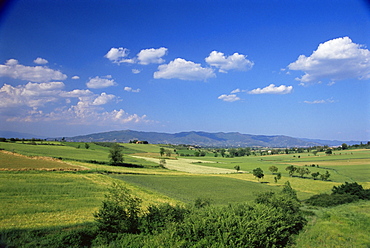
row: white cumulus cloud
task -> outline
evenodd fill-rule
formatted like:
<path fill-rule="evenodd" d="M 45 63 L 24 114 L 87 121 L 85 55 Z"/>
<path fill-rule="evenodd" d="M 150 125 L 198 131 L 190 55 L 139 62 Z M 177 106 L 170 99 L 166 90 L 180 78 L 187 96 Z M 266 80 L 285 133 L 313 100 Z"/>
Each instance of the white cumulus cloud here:
<path fill-rule="evenodd" d="M 187 61 L 181 58 L 176 58 L 176 59 L 167 64 L 159 65 L 158 70 L 154 74 L 154 78 L 157 79 L 163 78 L 164 79 L 170 79 L 175 78 L 183 80 L 197 80 L 204 81 L 210 78 L 215 76 L 213 69 L 209 68 L 204 68 L 199 64 L 197 64 L 191 61 Z"/>
<path fill-rule="evenodd" d="M 33 62 L 37 64 L 46 64 L 49 62 L 47 60 L 39 57 L 37 58 L 33 61 Z"/>
<path fill-rule="evenodd" d="M 293 88 L 293 86 L 284 86 L 286 85 L 275 86 L 274 84 L 270 84 L 270 85 L 264 88 L 257 88 L 247 92 L 249 93 L 247 94 L 288 94 L 292 92 Z"/>
<path fill-rule="evenodd" d="M 167 54 L 168 49 L 163 47 L 156 49 L 153 48 L 141 50 L 137 55 L 138 63 L 143 65 L 147 65 L 153 63 L 157 64 L 164 63 L 164 59 L 162 59 L 163 56 Z"/>
<path fill-rule="evenodd" d="M 61 90 L 64 86 L 63 82 L 36 83 L 35 83 L 30 82 L 25 85 L 21 85 L 14 87 L 5 83 L 0 89 L 0 108 L 7 108 L 23 106 L 27 106 L 33 108 L 44 106 L 46 103 L 58 101 Z"/>
<path fill-rule="evenodd" d="M 65 86 L 63 82 L 35 83 L 30 82 L 24 85 L 12 86 L 5 83 L 0 89 L 0 112 L 3 119 L 8 122 L 51 122 L 56 121 L 70 124 L 71 125 L 95 125 L 108 126 L 116 128 L 133 125 L 153 122 L 145 117 L 147 115 L 130 114 L 121 109 L 111 111 L 107 111 L 104 107 L 104 105 L 118 98 L 114 95 L 108 94 L 104 92 L 99 95 L 95 94 L 87 89 L 77 89 L 70 91 L 62 91 Z M 76 98 L 77 102 L 71 100 L 70 98 Z"/>
<path fill-rule="evenodd" d="M 138 88 L 139 89 L 134 89 L 130 87 L 126 86 L 125 88 L 124 86 L 124 90 L 128 92 L 140 93 L 138 92 L 142 91 Z"/>
<path fill-rule="evenodd" d="M 208 64 L 215 67 L 219 69 L 219 72 L 226 72 L 229 70 L 238 70 L 243 71 L 248 70 L 252 68 L 254 64 L 252 61 L 248 60 L 246 55 L 243 55 L 238 53 L 234 53 L 234 54 L 229 56 L 225 56 L 223 52 L 212 51 L 208 57 L 204 59 Z"/>
<path fill-rule="evenodd" d="M 114 80 L 113 78 L 112 80 L 110 75 L 108 75 L 103 78 L 98 76 L 95 77 L 90 79 L 86 84 L 88 88 L 97 89 L 104 88 L 112 86 L 116 86 L 117 84 Z"/>
<path fill-rule="evenodd" d="M 93 92 L 87 89 L 88 90 L 84 90 L 77 89 L 67 92 L 63 92 L 59 95 L 62 97 L 80 97 L 93 95 Z"/>
<path fill-rule="evenodd" d="M 305 74 L 297 80 L 303 83 L 320 81 L 321 79 L 340 80 L 352 78 L 363 79 L 370 79 L 370 51 L 363 46 L 355 43 L 348 37 L 339 38 L 333 39 L 319 45 L 317 49 L 308 58 L 304 55 L 300 55 L 296 61 L 288 65 L 289 70 L 299 70 L 304 72 Z"/>
<path fill-rule="evenodd" d="M 133 63 L 136 62 L 132 59 L 125 58 L 127 57 L 129 53 L 129 49 L 121 47 L 117 48 L 111 48 L 104 57 L 108 59 L 114 63 L 120 64 L 121 63 Z"/>
<path fill-rule="evenodd" d="M 102 93 L 101 94 L 101 95 L 94 99 L 93 103 L 91 104 L 94 105 L 102 105 L 106 104 L 112 100 L 116 98 L 116 96 L 111 94 L 107 94 L 104 92 Z"/>
<path fill-rule="evenodd" d="M 64 80 L 68 77 L 59 71 L 51 69 L 45 66 L 36 66 L 34 67 L 30 66 L 26 66 L 19 64 L 18 60 L 14 59 L 8 59 L 5 64 L 0 64 L 0 77 L 8 77 L 16 79 L 25 80 L 33 82 L 48 82 L 52 80 Z"/>
<path fill-rule="evenodd" d="M 218 99 L 228 102 L 232 102 L 240 100 L 240 99 L 237 95 L 233 94 L 229 94 L 229 95 L 224 94 L 220 96 L 219 95 Z"/>

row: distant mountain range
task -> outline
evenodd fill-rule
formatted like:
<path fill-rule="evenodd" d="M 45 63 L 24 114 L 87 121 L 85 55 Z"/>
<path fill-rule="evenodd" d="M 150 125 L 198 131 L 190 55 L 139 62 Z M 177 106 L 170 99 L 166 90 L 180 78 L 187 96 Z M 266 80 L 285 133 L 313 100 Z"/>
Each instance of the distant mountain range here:
<path fill-rule="evenodd" d="M 26 133 L 15 132 L 9 131 L 4 131 L 0 130 L 0 137 L 9 139 L 10 138 L 17 138 L 22 139 L 22 138 L 26 139 L 30 139 L 34 138 L 39 139 L 44 139 L 48 137 L 37 135 Z"/>
<path fill-rule="evenodd" d="M 119 142 L 126 143 L 133 140 L 147 141 L 152 144 L 177 144 L 196 145 L 204 147 L 277 147 L 281 148 L 286 147 L 297 147 L 320 146 L 326 145 L 331 146 L 338 146 L 344 143 L 348 145 L 359 144 L 361 141 L 348 141 L 328 140 L 297 138 L 281 135 L 274 135 L 270 136 L 264 135 L 257 135 L 243 134 L 236 132 L 231 132 L 227 133 L 221 132 L 216 133 L 200 132 L 193 131 L 189 132 L 182 132 L 173 134 L 167 133 L 151 132 L 147 132 L 128 130 L 123 130 L 121 131 L 114 131 L 90 134 L 66 138 L 66 141 L 79 142 Z M 9 138 L 23 138 L 27 139 L 36 138 L 44 139 L 47 137 L 24 133 L 4 131 L 0 131 L 0 137 Z M 48 139 L 53 140 L 56 138 L 49 138 Z M 362 141 L 364 143 L 368 141 Z"/>
<path fill-rule="evenodd" d="M 84 142 L 119 142 L 126 143 L 132 140 L 147 141 L 152 144 L 179 144 L 196 145 L 204 147 L 281 147 L 297 147 L 320 146 L 324 145 L 333 146 L 338 146 L 344 143 L 349 145 L 358 144 L 361 142 L 351 141 L 348 142 L 340 141 L 318 140 L 297 138 L 281 135 L 275 135 L 271 136 L 263 135 L 257 135 L 243 134 L 236 132 L 231 132 L 227 133 L 221 132 L 216 133 L 200 132 L 193 131 L 189 132 L 182 132 L 173 134 L 167 133 L 134 131 L 130 130 L 124 130 L 120 131 L 113 131 L 66 138 L 67 141 Z"/>

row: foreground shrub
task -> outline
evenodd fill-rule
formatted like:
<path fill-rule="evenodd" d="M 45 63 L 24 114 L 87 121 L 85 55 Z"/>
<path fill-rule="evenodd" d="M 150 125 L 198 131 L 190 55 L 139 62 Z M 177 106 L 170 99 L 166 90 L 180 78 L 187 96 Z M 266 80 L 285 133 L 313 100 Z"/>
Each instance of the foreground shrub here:
<path fill-rule="evenodd" d="M 282 192 L 278 194 L 271 192 L 265 193 L 258 196 L 255 204 L 235 204 L 223 207 L 211 206 L 199 209 L 194 209 L 190 214 L 185 217 L 184 221 L 172 226 L 171 230 L 167 228 L 162 236 L 166 238 L 171 237 L 171 243 L 183 247 L 285 247 L 290 243 L 292 235 L 297 234 L 307 222 L 304 218 L 298 201 L 295 197 L 295 192 L 291 189 L 288 183 Z"/>
<path fill-rule="evenodd" d="M 344 182 L 346 183 L 339 186 L 338 187 L 334 186 L 332 190 L 332 194 L 347 194 L 356 196 L 360 199 L 366 200 L 370 200 L 370 190 L 367 190 L 363 189 L 362 185 L 360 185 L 356 182 L 352 183 Z"/>
<path fill-rule="evenodd" d="M 139 219 L 141 199 L 138 198 L 131 195 L 129 190 L 123 186 L 114 182 L 112 186 L 109 190 L 109 194 L 105 198 L 99 211 L 94 214 L 95 219 L 97 223 L 98 231 L 101 233 L 137 233 L 139 230 Z"/>
<path fill-rule="evenodd" d="M 359 198 L 358 197 L 354 195 L 344 194 L 332 195 L 334 194 L 318 194 L 320 195 L 315 195 L 306 200 L 306 203 L 312 205 L 312 206 L 327 207 L 335 206 L 339 205 L 353 202 L 359 200 Z"/>
<path fill-rule="evenodd" d="M 141 218 L 141 222 L 140 229 L 142 232 L 151 234 L 159 232 L 166 228 L 169 224 L 173 223 L 177 223 L 181 222 L 190 211 L 190 210 L 180 206 L 173 206 L 167 203 L 166 204 L 156 205 L 152 205 L 148 207 L 148 212 Z"/>
<path fill-rule="evenodd" d="M 354 202 L 360 200 L 360 199 L 365 200 L 370 200 L 370 190 L 366 190 L 360 185 L 355 182 L 351 183 L 345 182 L 346 183 L 339 186 L 333 186 L 331 194 L 322 194 L 311 196 L 306 202 L 306 203 L 314 206 L 327 207 L 335 206 L 348 203 Z"/>

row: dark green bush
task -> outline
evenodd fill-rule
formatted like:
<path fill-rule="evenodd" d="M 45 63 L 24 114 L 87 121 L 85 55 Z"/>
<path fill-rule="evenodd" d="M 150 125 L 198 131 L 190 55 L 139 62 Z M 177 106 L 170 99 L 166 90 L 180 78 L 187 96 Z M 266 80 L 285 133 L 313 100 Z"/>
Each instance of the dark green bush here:
<path fill-rule="evenodd" d="M 345 184 L 343 184 L 337 187 L 338 186 L 334 186 L 332 190 L 332 194 L 346 194 L 358 196 L 359 199 L 370 199 L 369 194 L 369 192 L 370 190 L 364 190 L 363 187 L 356 182 L 352 183 L 345 182 Z"/>
<path fill-rule="evenodd" d="M 189 210 L 183 207 L 179 206 L 173 206 L 167 203 L 166 204 L 156 205 L 152 205 L 148 207 L 148 212 L 141 219 L 140 230 L 145 233 L 149 233 L 151 234 L 162 231 L 166 227 L 171 223 L 177 223 L 182 221 L 189 212 Z"/>
<path fill-rule="evenodd" d="M 108 194 L 102 204 L 102 207 L 94 215 L 97 225 L 99 232 L 104 233 L 137 233 L 139 230 L 139 221 L 140 207 L 141 199 L 135 197 L 131 195 L 129 190 L 120 184 L 114 183 L 110 189 Z"/>
<path fill-rule="evenodd" d="M 344 182 L 346 183 L 339 186 L 333 186 L 331 194 L 323 194 L 315 195 L 306 200 L 306 203 L 315 206 L 326 207 L 335 206 L 343 204 L 349 203 L 360 200 L 360 199 L 365 200 L 370 200 L 370 190 L 368 189 L 364 190 L 362 186 L 355 182 L 353 183 Z"/>
<path fill-rule="evenodd" d="M 313 206 L 326 207 L 336 206 L 339 205 L 353 202 L 359 200 L 358 196 L 346 194 L 318 194 L 320 195 L 315 195 L 306 200 L 306 203 Z"/>

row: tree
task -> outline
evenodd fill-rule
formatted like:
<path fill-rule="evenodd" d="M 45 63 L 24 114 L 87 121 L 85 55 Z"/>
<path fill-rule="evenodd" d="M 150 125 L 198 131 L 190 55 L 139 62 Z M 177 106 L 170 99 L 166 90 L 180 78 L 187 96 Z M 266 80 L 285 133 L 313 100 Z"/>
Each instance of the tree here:
<path fill-rule="evenodd" d="M 299 175 L 300 173 L 300 177 L 303 177 L 306 173 L 308 175 L 310 172 L 308 168 L 300 167 L 298 168 L 296 169 L 298 170 L 296 170 Z"/>
<path fill-rule="evenodd" d="M 232 148 L 228 150 L 230 155 L 230 157 L 236 157 L 237 155 L 237 150 L 234 148 Z"/>
<path fill-rule="evenodd" d="M 234 168 L 238 173 L 240 169 L 240 167 L 241 166 L 238 165 L 234 166 Z"/>
<path fill-rule="evenodd" d="M 287 167 L 286 166 L 286 171 L 288 171 L 289 175 L 289 176 L 293 176 L 293 175 L 297 169 L 295 166 L 291 165 Z"/>
<path fill-rule="evenodd" d="M 260 168 L 256 168 L 255 170 L 254 168 L 252 172 L 254 176 L 258 178 L 258 182 L 259 180 L 259 179 L 264 177 L 263 170 Z"/>
<path fill-rule="evenodd" d="M 88 149 L 90 148 L 90 145 L 87 143 L 85 143 L 85 148 Z"/>
<path fill-rule="evenodd" d="M 328 149 L 324 152 L 328 155 L 331 155 L 332 153 L 332 149 Z"/>
<path fill-rule="evenodd" d="M 109 156 L 111 164 L 116 165 L 118 165 L 123 162 L 124 159 L 122 154 L 122 150 L 120 146 L 116 143 L 111 148 L 109 152 L 110 152 L 108 156 Z"/>
<path fill-rule="evenodd" d="M 348 149 L 348 145 L 345 143 L 344 142 L 341 146 L 342 150 Z"/>
<path fill-rule="evenodd" d="M 273 174 L 277 172 L 278 171 L 278 167 L 277 167 L 273 165 L 274 166 L 270 166 L 269 169 L 272 173 Z"/>
<path fill-rule="evenodd" d="M 171 157 L 172 151 L 170 149 L 166 149 L 165 152 L 167 157 Z"/>
<path fill-rule="evenodd" d="M 162 156 L 165 154 L 165 150 L 162 146 L 160 149 L 160 153 L 159 151 L 161 157 Z"/>
<path fill-rule="evenodd" d="M 312 152 L 314 156 L 316 156 L 318 152 L 317 150 L 313 150 Z"/>
<path fill-rule="evenodd" d="M 315 181 L 316 179 L 320 174 L 319 172 L 315 172 L 310 175 L 314 178 Z"/>
<path fill-rule="evenodd" d="M 274 178 L 275 183 L 279 182 L 277 181 L 281 179 L 281 174 L 279 171 L 276 176 Z"/>
<path fill-rule="evenodd" d="M 325 174 L 321 174 L 320 176 L 323 181 L 327 181 L 330 176 L 330 174 L 327 170 Z"/>

